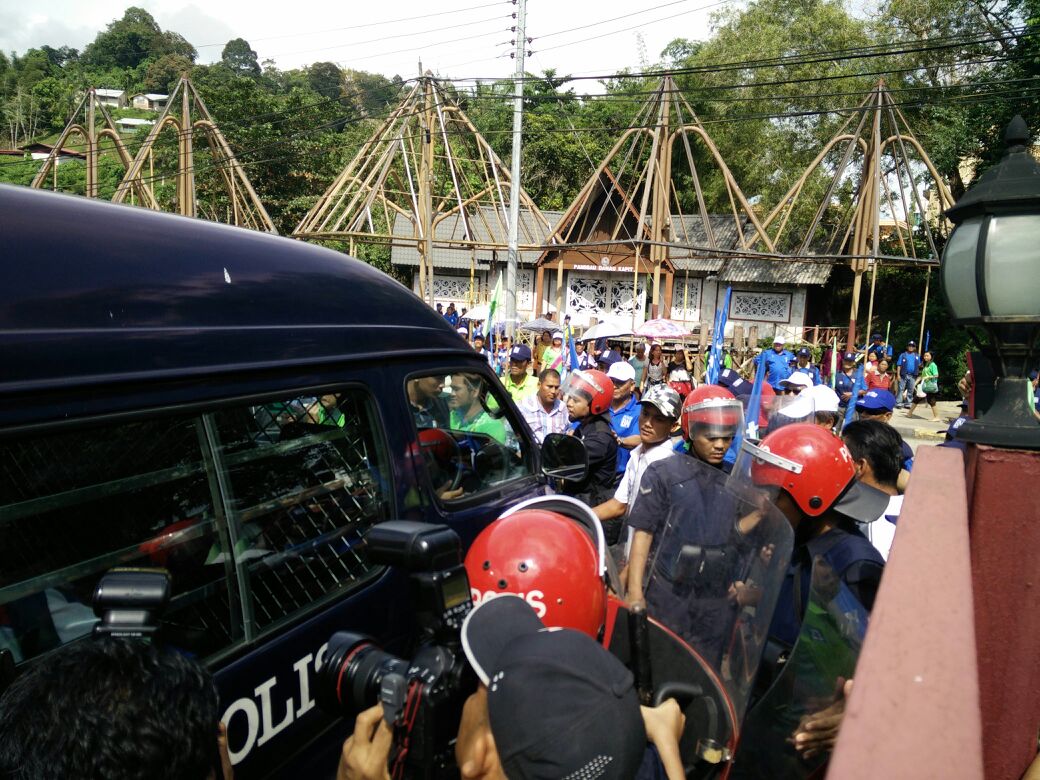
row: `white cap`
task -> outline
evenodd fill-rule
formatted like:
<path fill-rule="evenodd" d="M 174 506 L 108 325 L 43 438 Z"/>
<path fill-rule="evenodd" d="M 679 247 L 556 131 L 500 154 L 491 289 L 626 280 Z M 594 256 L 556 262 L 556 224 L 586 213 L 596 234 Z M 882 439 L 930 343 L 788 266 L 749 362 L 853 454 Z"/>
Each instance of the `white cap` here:
<path fill-rule="evenodd" d="M 468 335 L 468 329 L 464 327 L 460 327 L 457 329 L 457 333 L 461 335 Z"/>
<path fill-rule="evenodd" d="M 780 381 L 780 384 L 792 387 L 811 388 L 813 385 L 812 379 L 805 373 L 800 371 L 796 371 L 789 377 Z"/>
<path fill-rule="evenodd" d="M 552 338 L 553 340 L 558 339 L 563 339 L 564 335 L 561 331 L 557 331 L 552 334 Z"/>
<path fill-rule="evenodd" d="M 836 393 L 829 387 L 825 385 L 817 385 L 809 388 L 800 393 L 792 402 L 785 405 L 778 412 L 785 417 L 796 420 L 804 420 L 809 418 L 817 412 L 838 412 L 838 398 Z"/>
<path fill-rule="evenodd" d="M 608 370 L 607 375 L 610 379 L 624 382 L 635 380 L 635 368 L 625 360 L 621 360 L 612 364 Z"/>
<path fill-rule="evenodd" d="M 782 345 L 786 344 L 786 338 L 781 335 L 776 335 L 773 340 L 773 344 L 780 344 Z"/>

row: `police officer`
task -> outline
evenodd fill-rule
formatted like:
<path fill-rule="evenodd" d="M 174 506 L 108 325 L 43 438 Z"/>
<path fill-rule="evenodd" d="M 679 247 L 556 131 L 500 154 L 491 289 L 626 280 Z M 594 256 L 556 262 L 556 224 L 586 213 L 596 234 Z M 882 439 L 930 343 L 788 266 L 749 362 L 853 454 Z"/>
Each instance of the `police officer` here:
<path fill-rule="evenodd" d="M 759 447 L 745 440 L 731 479 L 742 481 L 771 498 L 794 530 L 794 548 L 776 601 L 757 685 L 762 691 L 782 668 L 788 685 L 771 688 L 767 700 L 746 719 L 742 742 L 747 747 L 738 756 L 733 777 L 792 777 L 792 768 L 810 767 L 802 762 L 829 751 L 837 724 L 828 735 L 821 735 L 798 721 L 799 708 L 834 690 L 842 673 L 852 649 L 843 647 L 844 632 L 856 633 L 874 603 L 885 561 L 858 528 L 856 522 L 873 522 L 888 506 L 888 495 L 856 479 L 853 457 L 839 438 L 817 426 L 801 423 L 786 426 L 768 434 Z M 820 600 L 811 608 L 809 596 L 813 593 L 838 607 L 848 623 L 835 625 L 820 618 Z M 808 716 L 818 720 L 830 715 L 839 724 L 844 711 L 843 693 L 832 706 Z M 803 621 L 811 621 L 804 637 L 799 641 Z M 792 649 L 799 657 L 787 658 Z M 800 648 L 808 641 L 808 652 Z"/>
<path fill-rule="evenodd" d="M 761 360 L 766 361 L 766 370 L 765 381 L 769 383 L 776 392 L 782 390 L 780 382 L 790 376 L 791 370 L 791 363 L 795 361 L 795 356 L 785 348 L 786 339 L 779 335 L 774 338 L 774 342 L 771 350 L 761 353 L 756 359 L 756 367 Z"/>
<path fill-rule="evenodd" d="M 607 500 L 614 494 L 618 444 L 609 416 L 614 394 L 614 386 L 606 374 L 598 370 L 572 371 L 561 390 L 571 422 L 578 423 L 572 434 L 583 441 L 588 457 L 588 473 L 581 482 L 565 481 L 562 492 L 578 498 L 592 507 Z M 621 523 L 617 523 L 607 528 L 608 544 L 615 544 L 620 534 Z"/>
<path fill-rule="evenodd" d="M 646 602 L 648 612 L 688 641 L 713 665 L 720 657 L 726 633 L 719 627 L 728 624 L 733 612 L 725 585 L 712 578 L 679 582 L 674 566 L 685 544 L 708 548 L 726 544 L 733 533 L 733 516 L 724 487 L 727 474 L 722 470 L 723 459 L 737 431 L 743 427 L 743 407 L 726 388 L 707 385 L 691 391 L 682 408 L 681 426 L 689 447 L 687 456 L 670 457 L 649 465 L 640 482 L 638 499 L 631 508 L 626 522 L 634 531 L 627 578 L 629 603 Z"/>

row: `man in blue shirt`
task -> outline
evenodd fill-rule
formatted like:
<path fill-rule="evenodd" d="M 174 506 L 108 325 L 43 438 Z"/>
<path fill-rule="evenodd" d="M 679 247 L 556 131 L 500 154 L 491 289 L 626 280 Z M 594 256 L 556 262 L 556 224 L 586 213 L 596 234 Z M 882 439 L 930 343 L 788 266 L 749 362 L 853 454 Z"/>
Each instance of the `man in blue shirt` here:
<path fill-rule="evenodd" d="M 819 369 L 811 364 L 811 359 L 812 353 L 808 347 L 802 347 L 797 350 L 796 357 L 797 364 L 791 373 L 798 372 L 805 373 L 812 379 L 813 385 L 818 385 L 823 384 Z"/>
<path fill-rule="evenodd" d="M 846 409 L 849 402 L 855 403 L 855 399 L 851 398 L 855 388 L 855 375 L 856 353 L 848 352 L 842 356 L 842 370 L 837 374 L 835 382 L 835 390 L 839 398 L 839 404 L 842 410 Z"/>
<path fill-rule="evenodd" d="M 766 360 L 766 374 L 765 379 L 777 392 L 782 390 L 780 382 L 791 375 L 791 364 L 795 361 L 795 356 L 785 348 L 786 339 L 782 336 L 776 336 L 771 350 L 761 353 L 756 360 L 756 366 L 760 360 Z"/>
<path fill-rule="evenodd" d="M 635 368 L 625 360 L 620 360 L 610 365 L 607 374 L 614 386 L 614 394 L 611 406 L 611 425 L 618 439 L 619 447 L 617 453 L 617 473 L 623 475 L 632 451 L 640 442 L 640 409 L 638 399 L 634 393 Z"/>
<path fill-rule="evenodd" d="M 916 351 L 916 342 L 912 340 L 907 342 L 906 349 L 899 357 L 896 363 L 896 370 L 897 408 L 909 408 L 913 401 L 915 383 L 921 369 L 921 357 Z"/>
<path fill-rule="evenodd" d="M 873 354 L 877 354 L 879 360 L 885 358 L 891 359 L 892 355 L 892 348 L 883 342 L 881 333 L 876 332 L 871 335 L 871 343 L 868 348 L 868 357 Z"/>

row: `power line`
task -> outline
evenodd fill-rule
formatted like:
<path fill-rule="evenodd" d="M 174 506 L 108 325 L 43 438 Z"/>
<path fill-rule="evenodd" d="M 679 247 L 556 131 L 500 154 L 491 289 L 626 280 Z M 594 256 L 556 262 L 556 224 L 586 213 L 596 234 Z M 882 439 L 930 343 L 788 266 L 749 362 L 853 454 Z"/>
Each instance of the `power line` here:
<path fill-rule="evenodd" d="M 619 16 L 563 30 L 560 30 L 542 35 L 537 35 L 532 38 L 535 40 L 541 40 L 572 32 L 583 30 L 627 18 L 651 12 L 663 8 L 690 2 L 690 0 L 672 0 L 672 1 L 643 9 Z M 725 0 L 731 2 L 734 0 Z"/>
<path fill-rule="evenodd" d="M 913 40 L 903 40 L 891 43 L 816 52 L 809 55 L 802 54 L 754 60 L 731 61 L 634 73 L 619 72 L 590 75 L 571 75 L 557 77 L 561 83 L 588 80 L 601 81 L 608 80 L 649 79 L 666 75 L 688 75 L 726 70 L 743 70 L 773 67 L 788 67 L 825 62 L 836 59 L 857 59 L 920 53 L 969 46 L 1015 40 L 1040 34 L 1040 32 L 1018 28 L 1005 35 L 988 35 L 976 37 L 957 36 L 929 41 L 918 46 L 912 46 Z M 454 83 L 497 81 L 500 77 L 469 76 L 440 79 Z M 528 76 L 525 81 L 545 81 L 544 77 Z"/>
<path fill-rule="evenodd" d="M 332 46 L 285 52 L 269 55 L 270 58 L 327 51 L 382 42 L 393 39 L 414 37 L 443 31 L 468 27 L 491 22 L 502 21 L 505 17 L 501 15 L 485 19 L 412 32 L 385 36 L 362 41 L 348 42 Z M 428 46 L 437 46 L 447 43 L 469 40 L 475 36 L 466 36 L 466 37 L 433 43 Z M 474 37 L 484 37 L 488 35 L 509 32 L 509 29 L 496 29 Z M 380 56 L 415 51 L 415 49 L 405 49 L 394 52 L 383 52 L 375 56 Z M 362 57 L 353 59 L 366 59 Z"/>
<path fill-rule="evenodd" d="M 374 27 L 445 16 L 509 4 L 507 0 L 498 0 L 498 1 L 468 7 L 412 16 L 353 25 L 346 27 L 323 29 L 313 29 L 309 31 L 297 33 L 286 33 L 280 35 L 248 38 L 248 42 L 272 40 L 354 30 Z M 226 45 L 226 43 L 201 44 L 195 48 L 206 48 Z"/>
<path fill-rule="evenodd" d="M 569 47 L 615 35 L 631 32 L 631 28 L 626 28 L 604 33 L 573 41 L 539 49 L 533 49 L 533 55 L 566 47 Z M 717 0 L 717 1 L 703 6 L 656 19 L 645 23 L 647 25 L 654 24 L 698 12 L 729 3 L 735 0 Z M 590 27 L 595 25 L 587 25 Z"/>

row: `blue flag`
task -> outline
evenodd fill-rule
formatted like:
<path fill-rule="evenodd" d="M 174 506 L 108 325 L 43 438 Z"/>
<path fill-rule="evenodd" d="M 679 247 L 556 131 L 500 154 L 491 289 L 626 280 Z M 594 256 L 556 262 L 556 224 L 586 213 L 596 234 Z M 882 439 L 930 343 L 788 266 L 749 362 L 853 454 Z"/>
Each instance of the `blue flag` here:
<path fill-rule="evenodd" d="M 707 383 L 712 384 L 717 383 L 721 369 L 723 344 L 724 346 L 725 333 L 732 292 L 732 287 L 728 285 L 722 306 L 716 313 L 714 331 L 706 373 Z"/>
<path fill-rule="evenodd" d="M 569 368 L 571 371 L 579 369 L 579 358 L 577 352 L 572 328 L 568 325 L 567 328 L 567 334 L 569 345 Z"/>
<path fill-rule="evenodd" d="M 855 413 L 855 404 L 859 396 L 859 392 L 866 389 L 866 385 L 864 377 L 864 366 L 861 362 L 856 373 L 851 397 L 848 403 L 843 426 L 852 421 Z"/>
<path fill-rule="evenodd" d="M 760 354 L 754 384 L 748 403 L 746 426 L 748 439 L 759 439 L 759 420 L 761 407 L 762 389 L 764 381 L 766 366 L 766 362 Z"/>

